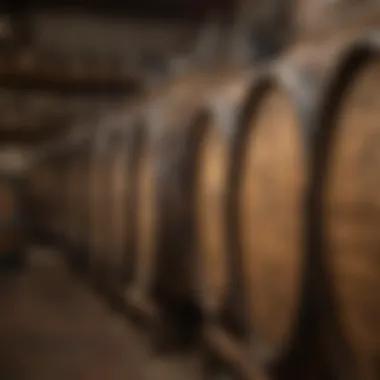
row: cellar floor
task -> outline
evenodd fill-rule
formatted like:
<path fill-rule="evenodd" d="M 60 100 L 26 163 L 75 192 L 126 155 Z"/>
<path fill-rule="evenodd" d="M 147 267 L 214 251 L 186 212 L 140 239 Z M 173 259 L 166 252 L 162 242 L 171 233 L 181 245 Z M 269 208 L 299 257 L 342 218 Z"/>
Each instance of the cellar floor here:
<path fill-rule="evenodd" d="M 60 256 L 45 249 L 32 249 L 28 257 L 28 263 L 25 269 L 18 273 L 0 273 L 0 380 L 126 380 L 156 380 L 199 379 L 199 365 L 194 357 L 172 356 L 163 359 L 154 357 L 149 351 L 142 335 L 128 321 L 125 317 L 111 310 L 105 302 L 68 270 Z"/>

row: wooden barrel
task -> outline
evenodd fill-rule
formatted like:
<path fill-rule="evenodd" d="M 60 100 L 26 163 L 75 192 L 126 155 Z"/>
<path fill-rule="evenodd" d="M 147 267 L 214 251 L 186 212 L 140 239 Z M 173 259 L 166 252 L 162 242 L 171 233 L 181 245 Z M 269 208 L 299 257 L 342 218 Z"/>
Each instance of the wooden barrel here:
<path fill-rule="evenodd" d="M 227 233 L 227 222 L 226 218 L 229 165 L 229 145 L 227 139 L 215 124 L 215 120 L 210 119 L 204 122 L 204 129 L 200 135 L 197 171 L 196 192 L 196 208 L 199 248 L 201 256 L 201 293 L 203 308 L 207 313 L 219 312 L 225 300 L 228 274 L 226 274 L 228 250 L 225 237 Z"/>
<path fill-rule="evenodd" d="M 105 164 L 108 168 L 109 177 L 108 188 L 106 196 L 107 212 L 105 216 L 108 224 L 107 235 L 104 241 L 104 252 L 106 255 L 106 262 L 105 279 L 108 290 L 117 295 L 121 295 L 131 278 L 133 258 L 133 211 L 132 213 L 133 206 L 131 202 L 133 189 L 134 159 L 134 155 L 136 140 L 134 139 L 135 127 L 126 108 L 119 114 L 115 116 L 115 125 L 108 132 L 107 137 L 107 152 L 105 156 Z"/>
<path fill-rule="evenodd" d="M 90 236 L 92 251 L 93 265 L 96 283 L 112 297 L 122 298 L 126 289 L 139 278 L 140 268 L 135 258 L 135 248 L 139 239 L 140 230 L 138 226 L 140 222 L 140 199 L 144 199 L 141 203 L 145 206 L 150 204 L 150 197 L 140 196 L 139 187 L 139 176 L 140 158 L 145 150 L 145 141 L 147 134 L 141 124 L 140 111 L 144 106 L 146 100 L 144 96 L 115 110 L 99 121 L 97 130 L 93 140 L 90 164 L 90 201 L 91 227 Z M 146 238 L 141 239 L 142 251 L 145 252 L 145 245 L 150 236 L 144 232 Z"/>
<path fill-rule="evenodd" d="M 155 318 L 157 310 L 161 316 L 160 323 L 165 321 L 165 326 L 156 329 L 160 336 L 168 332 L 167 327 L 171 324 L 170 330 L 176 330 L 185 310 L 188 317 L 195 318 L 194 271 L 194 242 L 192 185 L 193 177 L 189 157 L 194 148 L 192 131 L 198 110 L 203 101 L 208 82 L 199 76 L 177 80 L 172 83 L 143 107 L 144 113 L 138 122 L 142 131 L 137 156 L 136 186 L 137 205 L 136 242 L 136 261 L 132 284 L 127 292 L 126 298 L 133 308 L 146 316 Z M 161 342 L 161 337 L 157 336 Z"/>
<path fill-rule="evenodd" d="M 299 312 L 302 280 L 303 252 L 303 236 L 304 220 L 303 205 L 306 177 L 306 162 L 300 121 L 293 100 L 285 88 L 273 86 L 266 89 L 256 104 L 252 104 L 253 112 L 247 122 L 245 140 L 240 149 L 243 153 L 240 183 L 237 202 L 239 230 L 238 238 L 241 246 L 241 262 L 246 290 L 251 333 L 255 335 L 256 348 L 270 357 L 275 357 L 287 350 Z"/>
<path fill-rule="evenodd" d="M 298 112 L 298 105 L 292 92 L 275 69 L 248 74 L 243 71 L 217 92 L 225 94 L 225 98 L 215 100 L 211 110 L 211 121 L 205 131 L 198 151 L 199 162 L 196 185 L 198 240 L 200 259 L 201 300 L 206 319 L 205 335 L 206 343 L 216 355 L 245 377 L 267 378 L 263 367 L 270 362 L 283 359 L 291 346 L 300 312 L 303 262 L 304 257 L 303 234 L 305 216 L 303 210 L 307 163 L 304 153 L 304 144 L 301 121 Z"/>
<path fill-rule="evenodd" d="M 104 278 L 107 272 L 109 251 L 110 223 L 109 217 L 110 199 L 110 182 L 111 174 L 109 169 L 112 161 L 112 156 L 110 142 L 110 133 L 114 128 L 116 120 L 114 115 L 107 115 L 98 121 L 98 125 L 91 142 L 89 167 L 90 179 L 89 177 L 90 189 L 89 199 L 90 207 L 90 222 L 89 237 L 91 254 L 90 261 L 90 268 L 95 285 L 100 286 L 105 285 Z"/>
<path fill-rule="evenodd" d="M 155 161 L 154 147 L 152 135 L 145 124 L 139 123 L 139 137 L 136 145 L 135 166 L 134 177 L 135 187 L 132 197 L 133 201 L 136 206 L 133 208 L 135 216 L 134 226 L 135 238 L 135 258 L 131 275 L 131 283 L 127 289 L 126 300 L 133 307 L 146 316 L 152 317 L 153 311 L 152 290 L 154 286 L 154 271 L 157 261 L 157 234 L 158 226 L 157 211 L 158 207 L 157 194 L 156 159 Z"/>
<path fill-rule="evenodd" d="M 204 109 L 204 117 L 193 125 L 193 132 L 196 137 L 196 143 L 192 159 L 194 167 L 194 203 L 197 249 L 199 257 L 196 264 L 199 299 L 203 312 L 208 319 L 215 320 L 221 315 L 229 297 L 231 281 L 230 262 L 230 250 L 228 240 L 229 227 L 228 214 L 228 200 L 230 196 L 230 174 L 233 143 L 237 130 L 238 119 L 246 97 L 251 87 L 255 87 L 257 82 L 256 75 L 252 71 L 234 70 L 235 71 L 220 74 L 221 83 L 216 83 L 214 90 L 209 93 L 208 105 Z"/>
<path fill-rule="evenodd" d="M 17 185 L 17 181 L 8 177 L 2 176 L 0 179 L 0 262 L 7 263 L 22 264 L 23 254 L 23 228 L 21 222 L 21 203 L 20 190 Z"/>
<path fill-rule="evenodd" d="M 330 320 L 334 317 L 335 325 L 348 351 L 348 359 L 341 365 L 346 367 L 347 360 L 354 379 L 372 380 L 380 378 L 380 257 L 379 223 L 380 201 L 378 189 L 379 140 L 380 130 L 377 121 L 380 104 L 380 70 L 379 47 L 365 41 L 340 60 L 340 69 L 336 70 L 325 101 L 320 128 L 323 143 L 318 145 L 317 160 L 323 163 L 316 166 L 322 167 L 323 175 L 319 177 L 320 196 L 322 200 L 320 217 L 322 222 L 320 229 L 323 244 L 321 254 L 326 281 L 325 288 L 329 294 L 329 316 L 324 317 Z"/>
<path fill-rule="evenodd" d="M 88 169 L 86 138 L 78 134 L 76 138 L 70 135 L 63 137 L 61 141 L 42 146 L 36 155 L 36 162 L 29 175 L 29 194 L 31 209 L 31 220 L 38 230 L 37 235 L 44 238 L 44 242 L 57 245 L 65 250 L 72 265 L 83 264 L 83 256 L 84 250 L 88 245 L 86 230 L 88 226 Z"/>

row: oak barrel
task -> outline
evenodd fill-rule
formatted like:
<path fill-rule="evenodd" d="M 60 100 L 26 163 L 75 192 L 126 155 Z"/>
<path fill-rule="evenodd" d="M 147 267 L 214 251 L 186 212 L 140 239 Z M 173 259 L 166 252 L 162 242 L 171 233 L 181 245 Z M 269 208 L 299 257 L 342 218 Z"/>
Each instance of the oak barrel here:
<path fill-rule="evenodd" d="M 229 223 L 228 207 L 231 194 L 231 172 L 232 149 L 242 108 L 250 90 L 256 86 L 258 74 L 250 70 L 219 70 L 212 74 L 215 78 L 213 91 L 208 91 L 208 99 L 206 105 L 203 109 L 204 115 L 193 126 L 193 134 L 196 138 L 193 156 L 189 158 L 195 166 L 192 180 L 194 184 L 193 192 L 194 200 L 194 222 L 196 226 L 196 237 L 197 255 L 195 269 L 195 274 L 198 292 L 198 297 L 203 313 L 209 318 L 214 319 L 221 314 L 226 306 L 227 299 L 232 293 L 231 283 L 233 282 L 230 261 L 231 250 L 228 243 Z"/>
<path fill-rule="evenodd" d="M 194 146 L 192 132 L 195 116 L 202 101 L 207 82 L 199 76 L 192 76 L 184 78 L 177 78 L 147 100 L 139 125 L 142 130 L 140 148 L 136 154 L 138 158 L 136 177 L 137 215 L 135 274 L 131 285 L 126 294 L 128 302 L 151 321 L 160 325 L 154 332 L 158 332 L 156 343 L 173 344 L 167 334 L 176 333 L 172 337 L 176 340 L 188 337 L 177 335 L 183 331 L 181 324 L 186 324 L 188 319 L 197 318 L 194 289 L 194 239 L 192 186 L 194 179 L 192 167 Z M 164 338 L 165 342 L 158 335 Z"/>
<path fill-rule="evenodd" d="M 286 88 L 275 84 L 269 84 L 251 107 L 245 125 L 239 126 L 245 130 L 240 149 L 242 157 L 238 157 L 241 167 L 236 203 L 238 231 L 236 236 L 240 246 L 241 272 L 244 280 L 249 320 L 249 335 L 255 339 L 251 340 L 258 359 L 271 361 L 284 355 L 288 348 L 299 312 L 302 280 L 304 219 L 303 206 L 306 178 L 306 161 L 299 117 L 297 107 Z"/>
<path fill-rule="evenodd" d="M 195 184 L 197 237 L 200 257 L 200 280 L 202 284 L 200 288 L 203 309 L 207 312 L 219 312 L 227 292 L 228 280 L 228 273 L 226 273 L 228 252 L 227 242 L 226 238 L 228 225 L 227 220 L 227 202 L 230 149 L 226 136 L 215 125 L 216 121 L 211 119 L 205 121 L 204 130 L 201 132 L 198 151 L 196 180 Z"/>
<path fill-rule="evenodd" d="M 322 189 L 322 258 L 332 302 L 331 307 L 331 314 L 337 317 L 338 327 L 351 356 L 350 367 L 354 367 L 355 379 L 372 380 L 380 378 L 380 258 L 379 254 L 380 244 L 378 231 L 380 210 L 378 163 L 379 165 L 379 142 L 380 130 L 377 119 L 380 107 L 380 63 L 378 47 L 368 50 L 368 43 L 363 43 L 362 48 L 343 58 L 341 68 L 337 70 L 332 85 L 331 95 L 325 98 L 330 105 L 324 109 L 328 111 L 321 127 L 323 142 L 318 153 L 320 158 L 322 150 L 324 158 Z"/>
<path fill-rule="evenodd" d="M 205 126 L 198 148 L 198 163 L 195 181 L 195 207 L 199 261 L 198 273 L 200 282 L 199 293 L 202 309 L 205 314 L 205 342 L 210 352 L 231 367 L 244 378 L 266 378 L 265 366 L 270 363 L 277 363 L 284 359 L 292 346 L 301 306 L 301 294 L 303 283 L 304 242 L 303 238 L 305 215 L 303 206 L 307 171 L 302 123 L 295 95 L 289 85 L 281 77 L 280 69 L 252 70 L 239 71 L 213 94 L 209 109 L 211 117 Z"/>
<path fill-rule="evenodd" d="M 90 215 L 89 244 L 91 253 L 90 260 L 90 268 L 94 283 L 101 287 L 105 285 L 104 276 L 108 274 L 107 263 L 108 264 L 110 228 L 109 222 L 110 194 L 110 182 L 111 174 L 109 170 L 112 157 L 109 136 L 115 124 L 115 117 L 112 113 L 100 119 L 90 143 L 89 160 L 89 203 Z"/>
<path fill-rule="evenodd" d="M 128 114 L 128 110 L 122 110 L 122 114 L 119 114 L 114 128 L 108 135 L 109 144 L 107 149 L 109 153 L 107 164 L 109 167 L 109 191 L 108 196 L 109 208 L 107 217 L 109 221 L 108 240 L 107 273 L 107 281 L 110 290 L 118 295 L 122 294 L 128 284 L 131 280 L 131 276 L 133 272 L 134 256 L 133 247 L 134 239 L 133 235 L 135 224 L 136 214 L 134 213 L 133 194 L 135 187 L 136 160 L 135 153 L 138 150 L 136 136 L 136 129 Z"/>
<path fill-rule="evenodd" d="M 136 150 L 136 166 L 135 175 L 136 187 L 133 195 L 135 204 L 135 242 L 136 254 L 134 265 L 132 272 L 132 281 L 127 291 L 128 302 L 130 302 L 144 313 L 151 314 L 147 309 L 152 297 L 152 290 L 154 282 L 154 271 L 157 261 L 156 255 L 157 251 L 157 187 L 155 159 L 152 143 L 152 137 L 145 125 L 139 125 L 140 131 L 140 136 Z"/>

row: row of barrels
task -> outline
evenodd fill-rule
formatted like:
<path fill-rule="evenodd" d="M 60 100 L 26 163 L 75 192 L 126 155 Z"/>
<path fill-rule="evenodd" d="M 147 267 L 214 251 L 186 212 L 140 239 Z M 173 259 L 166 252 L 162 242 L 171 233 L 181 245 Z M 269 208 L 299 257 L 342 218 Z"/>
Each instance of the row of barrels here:
<path fill-rule="evenodd" d="M 380 379 L 380 242 L 378 238 L 380 207 L 379 189 L 380 145 L 380 60 L 379 29 L 369 27 L 338 34 L 326 40 L 293 47 L 288 53 L 266 67 L 231 70 L 226 68 L 200 72 L 178 78 L 93 123 L 83 127 L 86 133 L 58 153 L 48 155 L 45 162 L 50 163 L 57 182 L 44 195 L 46 200 L 56 197 L 47 226 L 69 250 L 71 257 L 96 284 L 100 284 L 109 296 L 121 300 L 153 322 L 155 334 L 168 331 L 162 326 L 175 326 L 178 318 L 200 322 L 205 372 L 211 377 L 222 368 L 244 379 L 318 378 L 370 380 Z"/>

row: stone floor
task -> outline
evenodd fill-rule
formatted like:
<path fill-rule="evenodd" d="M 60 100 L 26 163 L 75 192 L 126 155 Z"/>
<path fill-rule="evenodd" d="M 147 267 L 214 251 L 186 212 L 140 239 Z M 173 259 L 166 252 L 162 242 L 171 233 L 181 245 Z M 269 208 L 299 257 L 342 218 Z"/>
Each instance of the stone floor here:
<path fill-rule="evenodd" d="M 26 269 L 19 273 L 0 274 L 0 380 L 7 380 L 141 380 L 181 380 L 200 379 L 199 365 L 194 357 L 173 357 L 162 359 L 156 358 L 151 355 L 141 334 L 123 316 L 111 311 L 108 306 L 66 268 L 61 258 L 52 252 L 40 249 L 31 251 Z"/>

